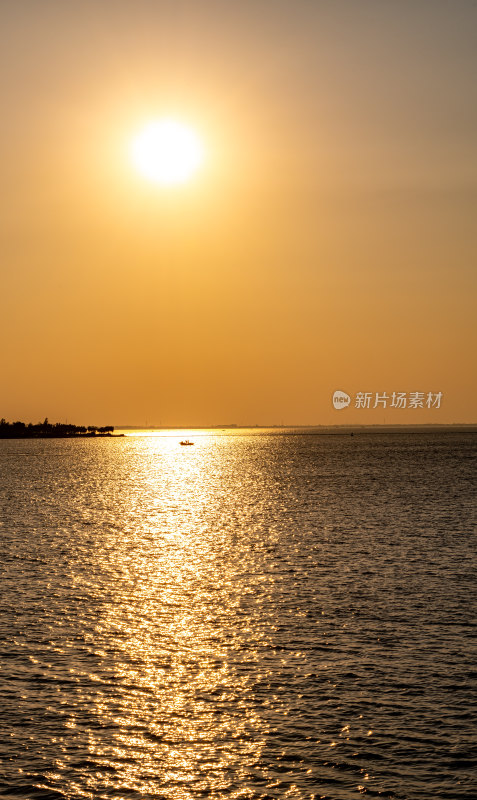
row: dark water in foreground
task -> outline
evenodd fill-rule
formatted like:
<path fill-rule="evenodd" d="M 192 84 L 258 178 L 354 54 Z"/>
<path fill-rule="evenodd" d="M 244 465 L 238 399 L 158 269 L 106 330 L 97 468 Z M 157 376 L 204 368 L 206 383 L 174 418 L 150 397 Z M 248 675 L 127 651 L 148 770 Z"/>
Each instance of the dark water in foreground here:
<path fill-rule="evenodd" d="M 180 448 L 179 436 L 90 441 L 50 440 L 0 441 L 0 535 L 1 557 L 0 798 L 168 798 L 323 798 L 345 800 L 361 795 L 411 800 L 477 798 L 475 554 L 476 437 L 470 433 L 363 434 L 353 436 L 223 436 L 201 432 L 193 447 Z"/>

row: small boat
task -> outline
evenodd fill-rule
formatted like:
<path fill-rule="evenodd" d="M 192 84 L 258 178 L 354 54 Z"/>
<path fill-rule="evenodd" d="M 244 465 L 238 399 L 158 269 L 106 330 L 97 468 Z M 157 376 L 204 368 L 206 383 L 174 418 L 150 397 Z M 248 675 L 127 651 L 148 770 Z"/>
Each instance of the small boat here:
<path fill-rule="evenodd" d="M 184 441 L 180 441 L 180 445 L 185 446 L 195 445 L 193 444 L 195 443 L 189 440 L 182 440 Z"/>

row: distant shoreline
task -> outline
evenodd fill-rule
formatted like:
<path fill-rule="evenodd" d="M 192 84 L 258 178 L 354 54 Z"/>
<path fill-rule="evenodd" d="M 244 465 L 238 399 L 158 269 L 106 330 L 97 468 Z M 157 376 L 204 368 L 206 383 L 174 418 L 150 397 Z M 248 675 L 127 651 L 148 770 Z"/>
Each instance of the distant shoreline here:
<path fill-rule="evenodd" d="M 209 425 L 151 426 L 116 425 L 115 430 L 136 431 L 211 430 L 228 430 L 232 431 L 249 430 L 306 430 L 310 431 L 329 430 L 357 430 L 380 429 L 384 430 L 419 429 L 423 430 L 430 429 L 447 429 L 454 430 L 458 428 L 465 429 L 477 429 L 477 423 L 407 423 L 385 424 L 381 423 L 371 424 L 348 424 L 338 425 L 297 425 L 293 424 L 287 425 Z"/>
<path fill-rule="evenodd" d="M 42 423 L 31 424 L 18 421 L 10 423 L 0 419 L 0 439 L 80 439 L 123 438 L 129 435 L 156 435 L 178 433 L 185 431 L 196 431 L 198 436 L 210 434 L 249 435 L 292 435 L 297 436 L 382 434 L 447 433 L 477 433 L 477 423 L 458 423 L 408 424 L 404 423 L 359 425 L 344 424 L 328 425 L 256 425 L 245 426 L 233 424 L 209 426 L 183 426 L 173 427 L 153 426 L 149 427 L 135 426 L 81 426 L 65 423 L 49 423 L 47 419 Z"/>
<path fill-rule="evenodd" d="M 49 423 L 47 417 L 43 423 L 26 423 L 19 421 L 10 423 L 3 418 L 0 421 L 0 439 L 39 439 L 62 438 L 69 439 L 86 438 L 90 439 L 107 437 L 112 438 L 125 436 L 122 433 L 118 434 L 114 434 L 114 426 L 80 426 L 67 423 Z"/>
<path fill-rule="evenodd" d="M 158 436 L 165 435 L 182 434 L 185 430 L 199 436 L 218 434 L 235 436 L 244 435 L 262 435 L 278 436 L 282 435 L 299 436 L 317 436 L 338 435 L 347 436 L 351 435 L 380 434 L 455 433 L 477 433 L 477 424 L 466 424 L 453 423 L 449 424 L 433 424 L 425 425 L 421 424 L 409 425 L 404 424 L 392 425 L 357 425 L 285 426 L 189 426 L 165 427 L 118 426 L 117 430 L 124 432 L 126 436 L 143 435 L 154 435 Z"/>

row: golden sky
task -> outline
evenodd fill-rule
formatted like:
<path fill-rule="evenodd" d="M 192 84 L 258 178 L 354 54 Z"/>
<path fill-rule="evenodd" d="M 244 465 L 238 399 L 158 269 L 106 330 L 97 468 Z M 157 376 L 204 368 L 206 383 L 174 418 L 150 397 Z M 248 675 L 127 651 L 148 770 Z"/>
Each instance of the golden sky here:
<path fill-rule="evenodd" d="M 2 356 L 0 418 L 122 425 L 294 424 L 476 422 L 475 319 L 476 277 L 477 5 L 471 1 L 382 0 L 187 0 L 83 1 L 13 0 L 0 6 L 2 96 L 0 230 L 2 254 Z M 204 143 L 205 161 L 191 181 L 169 188 L 148 182 L 131 163 L 131 142 L 143 125 L 166 116 L 190 126 Z M 443 392 L 441 408 L 372 409 L 375 392 Z M 336 388 L 348 392 L 354 402 L 337 412 L 330 401 Z M 372 393 L 370 409 L 355 409 L 357 392 Z"/>

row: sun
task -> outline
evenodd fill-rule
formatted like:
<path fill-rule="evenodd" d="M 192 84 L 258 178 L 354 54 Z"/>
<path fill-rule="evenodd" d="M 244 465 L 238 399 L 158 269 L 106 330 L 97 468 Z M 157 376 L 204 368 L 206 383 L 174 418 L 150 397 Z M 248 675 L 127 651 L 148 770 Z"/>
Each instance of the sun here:
<path fill-rule="evenodd" d="M 203 162 L 204 154 L 202 143 L 193 129 L 172 119 L 162 119 L 148 123 L 137 135 L 133 140 L 131 149 L 133 162 L 139 173 L 149 180 L 165 186 L 184 183 L 191 178 Z"/>

